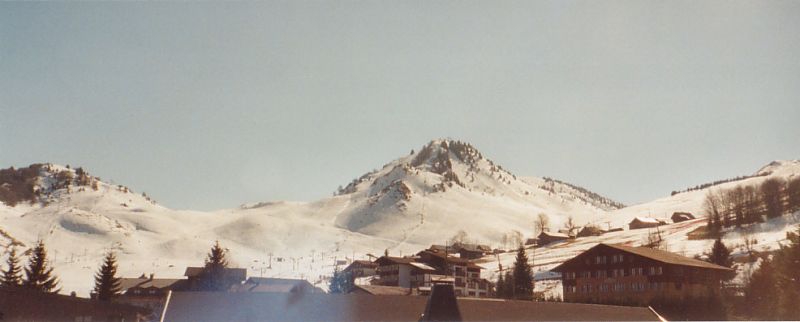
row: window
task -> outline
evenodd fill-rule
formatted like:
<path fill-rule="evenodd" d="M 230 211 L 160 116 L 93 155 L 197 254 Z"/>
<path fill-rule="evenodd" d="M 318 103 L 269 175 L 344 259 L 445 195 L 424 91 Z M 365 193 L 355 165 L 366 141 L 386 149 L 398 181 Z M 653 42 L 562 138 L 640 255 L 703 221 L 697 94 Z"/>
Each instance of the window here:
<path fill-rule="evenodd" d="M 600 292 L 608 292 L 609 290 L 609 285 L 607 284 L 601 284 L 600 287 Z"/>
<path fill-rule="evenodd" d="M 564 279 L 570 280 L 575 279 L 576 275 L 575 272 L 565 272 L 564 277 Z"/>
<path fill-rule="evenodd" d="M 663 270 L 661 266 L 657 266 L 659 267 L 656 267 L 656 275 L 661 275 L 663 274 Z"/>
<path fill-rule="evenodd" d="M 606 264 L 606 256 L 596 256 L 595 260 L 595 264 Z"/>
<path fill-rule="evenodd" d="M 596 277 L 599 278 L 606 278 L 606 271 L 604 270 L 598 270 L 596 273 Z"/>
<path fill-rule="evenodd" d="M 631 268 L 631 276 L 642 276 L 643 274 L 643 268 L 639 267 L 637 268 Z"/>

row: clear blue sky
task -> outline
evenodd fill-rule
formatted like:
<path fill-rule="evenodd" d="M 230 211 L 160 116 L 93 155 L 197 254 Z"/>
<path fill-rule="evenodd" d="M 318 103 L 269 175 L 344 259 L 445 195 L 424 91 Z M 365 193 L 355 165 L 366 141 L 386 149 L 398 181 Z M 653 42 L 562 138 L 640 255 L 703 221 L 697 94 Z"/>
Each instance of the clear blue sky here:
<path fill-rule="evenodd" d="M 275 200 L 313 200 L 330 195 L 336 187 L 440 136 L 470 141 L 487 156 L 518 175 L 548 176 L 575 183 L 629 204 L 668 195 L 670 191 L 710 180 L 751 173 L 773 159 L 800 159 L 800 2 L 796 1 L 395 1 L 289 1 L 249 3 L 119 3 L 0 3 L 0 168 L 46 162 L 84 166 L 91 173 L 147 193 L 163 204 L 174 208 L 209 209 L 235 207 L 244 202 Z"/>

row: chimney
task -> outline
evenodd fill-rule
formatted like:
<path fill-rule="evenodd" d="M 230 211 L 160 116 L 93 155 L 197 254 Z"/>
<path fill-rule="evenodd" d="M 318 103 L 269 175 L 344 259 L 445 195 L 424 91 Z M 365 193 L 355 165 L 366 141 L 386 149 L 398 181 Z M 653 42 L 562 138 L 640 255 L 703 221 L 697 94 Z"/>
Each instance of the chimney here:
<path fill-rule="evenodd" d="M 418 321 L 462 321 L 455 293 L 453 284 L 447 283 L 436 283 L 432 285 L 432 289 L 424 312 Z"/>
<path fill-rule="evenodd" d="M 154 278 L 154 273 L 150 273 L 149 278 L 151 280 L 155 279 Z"/>

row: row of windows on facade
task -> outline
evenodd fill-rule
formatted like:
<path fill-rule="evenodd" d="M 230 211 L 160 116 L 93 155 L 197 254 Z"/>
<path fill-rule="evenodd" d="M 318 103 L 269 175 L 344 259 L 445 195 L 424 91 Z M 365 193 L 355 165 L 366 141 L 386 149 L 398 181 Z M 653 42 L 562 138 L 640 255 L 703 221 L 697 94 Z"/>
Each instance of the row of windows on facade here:
<path fill-rule="evenodd" d="M 583 271 L 579 272 L 579 277 L 584 278 L 600 278 L 613 277 L 636 276 L 644 276 L 644 268 L 640 267 L 636 267 L 629 270 L 623 269 L 602 270 L 592 271 Z M 660 265 L 656 267 L 648 267 L 647 275 L 663 275 L 663 269 Z M 578 273 L 574 272 L 564 272 L 564 279 L 575 279 Z"/>
<path fill-rule="evenodd" d="M 617 263 L 623 263 L 625 258 L 625 255 L 621 254 L 611 255 L 611 262 L 612 264 Z M 595 264 L 606 264 L 608 263 L 607 256 L 601 255 L 595 257 L 594 265 Z M 585 263 L 590 264 L 591 260 L 587 258 Z M 634 258 L 629 256 L 630 260 Z"/>
<path fill-rule="evenodd" d="M 565 291 L 571 293 L 576 293 L 580 290 L 581 293 L 603 292 L 607 292 L 611 291 L 616 292 L 622 292 L 626 290 L 626 283 L 615 283 L 613 284 L 601 284 L 596 287 L 590 284 L 583 285 L 579 288 L 576 286 L 569 286 L 565 287 Z M 648 290 L 648 283 L 631 283 L 629 286 L 629 291 L 640 292 Z M 649 283 L 649 290 L 664 290 L 664 283 L 655 283 Z"/>

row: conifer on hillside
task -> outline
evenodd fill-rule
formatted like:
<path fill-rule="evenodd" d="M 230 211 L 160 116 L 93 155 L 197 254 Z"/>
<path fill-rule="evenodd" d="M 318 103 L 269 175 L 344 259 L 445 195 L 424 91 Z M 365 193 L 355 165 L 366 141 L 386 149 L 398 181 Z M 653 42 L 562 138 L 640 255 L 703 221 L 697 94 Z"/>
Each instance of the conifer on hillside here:
<path fill-rule="evenodd" d="M 95 286 L 94 291 L 97 295 L 97 299 L 103 301 L 107 301 L 120 294 L 121 289 L 120 285 L 121 279 L 116 276 L 117 272 L 117 263 L 115 254 L 110 250 L 105 257 L 103 263 L 95 276 Z"/>
<path fill-rule="evenodd" d="M 53 274 L 53 267 L 48 267 L 46 249 L 43 241 L 39 240 L 33 250 L 27 266 L 25 269 L 25 279 L 23 282 L 23 287 L 46 293 L 56 293 L 61 289 L 57 289 L 58 279 Z"/>
<path fill-rule="evenodd" d="M 532 269 L 529 263 L 524 247 L 521 244 L 518 250 L 513 271 L 514 289 L 514 298 L 517 299 L 531 300 L 533 297 L 533 276 Z"/>
<path fill-rule="evenodd" d="M 221 247 L 217 240 L 212 247 L 206 259 L 203 273 L 201 277 L 201 288 L 206 291 L 223 291 L 227 289 L 226 274 L 225 270 L 228 266 L 228 261 L 226 257 L 226 250 Z"/>
<path fill-rule="evenodd" d="M 19 259 L 16 254 L 16 248 L 12 246 L 8 257 L 6 261 L 7 269 L 3 270 L 0 279 L 0 287 L 19 287 L 22 283 L 22 269 L 19 263 Z"/>

